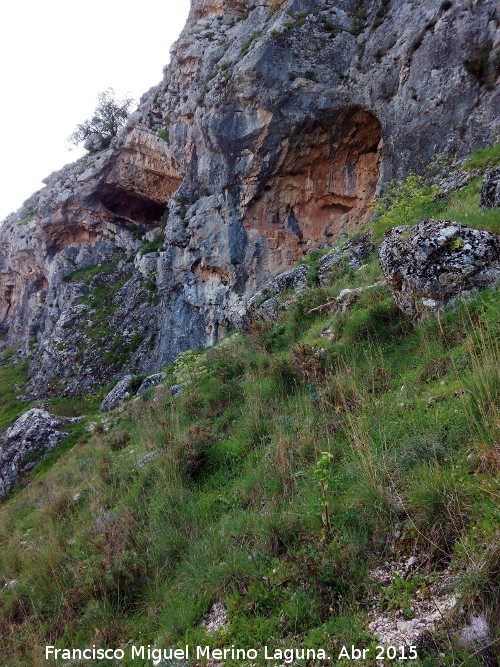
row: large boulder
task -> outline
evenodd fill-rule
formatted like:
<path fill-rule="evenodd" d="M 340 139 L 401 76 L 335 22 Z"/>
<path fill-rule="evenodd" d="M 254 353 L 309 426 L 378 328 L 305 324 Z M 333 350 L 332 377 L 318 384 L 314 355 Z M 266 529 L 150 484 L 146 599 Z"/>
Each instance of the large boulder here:
<path fill-rule="evenodd" d="M 34 465 L 36 460 L 40 458 L 49 450 L 58 445 L 67 434 L 66 432 L 59 430 L 60 426 L 75 419 L 60 418 L 50 414 L 43 409 L 33 408 L 19 417 L 14 424 L 0 435 L 0 498 L 6 495 L 18 480 L 22 472 L 28 472 Z"/>
<path fill-rule="evenodd" d="M 102 134 L 96 132 L 92 132 L 86 139 L 84 143 L 84 148 L 91 153 L 100 151 L 106 149 L 110 143 L 110 139 L 106 139 Z"/>
<path fill-rule="evenodd" d="M 160 373 L 154 374 L 147 377 L 143 380 L 137 392 L 138 397 L 139 396 L 145 393 L 148 389 L 156 386 L 160 384 L 167 378 L 166 373 L 162 372 Z"/>
<path fill-rule="evenodd" d="M 123 403 L 130 394 L 129 389 L 133 380 L 133 375 L 127 375 L 121 379 L 111 391 L 107 395 L 102 402 L 100 408 L 100 412 L 108 412 L 115 409 L 123 404 Z"/>
<path fill-rule="evenodd" d="M 482 209 L 500 207 L 500 167 L 489 171 L 485 174 L 480 195 L 480 206 Z"/>
<path fill-rule="evenodd" d="M 500 280 L 500 238 L 488 232 L 471 228 L 456 222 L 429 219 L 414 227 L 401 226 L 387 232 L 379 251 L 380 264 L 391 291 L 400 309 L 414 321 L 418 321 L 429 312 L 438 310 L 458 297 L 463 296 L 473 290 L 488 286 Z"/>

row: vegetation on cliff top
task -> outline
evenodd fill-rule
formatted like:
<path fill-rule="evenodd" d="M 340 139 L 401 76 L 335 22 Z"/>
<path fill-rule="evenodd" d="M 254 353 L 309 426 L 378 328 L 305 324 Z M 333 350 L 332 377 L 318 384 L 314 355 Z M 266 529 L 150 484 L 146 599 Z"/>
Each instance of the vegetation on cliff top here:
<path fill-rule="evenodd" d="M 113 89 L 109 88 L 98 95 L 98 103 L 92 117 L 79 124 L 67 140 L 71 143 L 76 146 L 90 138 L 94 134 L 101 140 L 96 150 L 100 150 L 109 146 L 112 140 L 117 134 L 120 129 L 124 126 L 131 109 L 134 103 L 134 99 L 128 98 L 120 99 L 116 97 Z"/>

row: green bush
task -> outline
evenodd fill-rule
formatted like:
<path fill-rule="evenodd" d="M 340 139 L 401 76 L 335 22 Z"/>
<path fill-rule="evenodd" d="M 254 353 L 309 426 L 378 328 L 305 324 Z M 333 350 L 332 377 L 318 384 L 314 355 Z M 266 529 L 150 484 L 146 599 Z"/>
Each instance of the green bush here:
<path fill-rule="evenodd" d="M 170 142 L 169 129 L 170 128 L 166 127 L 157 132 L 157 136 L 164 141 L 168 143 Z"/>
<path fill-rule="evenodd" d="M 252 47 L 253 43 L 262 33 L 262 31 L 254 31 L 243 44 L 241 48 L 240 53 L 243 57 L 244 56 L 249 52 Z"/>
<path fill-rule="evenodd" d="M 379 216 L 376 220 L 374 226 L 374 239 L 380 238 L 384 232 L 396 226 L 416 224 L 426 217 L 430 217 L 437 208 L 436 199 L 439 192 L 438 188 L 421 176 L 411 173 L 404 181 L 393 180 L 384 185 L 384 194 L 374 199 L 370 208 Z"/>
<path fill-rule="evenodd" d="M 480 85 L 484 84 L 486 79 L 486 75 L 489 67 L 490 61 L 489 61 L 492 48 L 492 42 L 489 41 L 484 44 L 478 45 L 473 48 L 469 56 L 463 60 L 463 65 L 467 72 L 476 79 Z"/>

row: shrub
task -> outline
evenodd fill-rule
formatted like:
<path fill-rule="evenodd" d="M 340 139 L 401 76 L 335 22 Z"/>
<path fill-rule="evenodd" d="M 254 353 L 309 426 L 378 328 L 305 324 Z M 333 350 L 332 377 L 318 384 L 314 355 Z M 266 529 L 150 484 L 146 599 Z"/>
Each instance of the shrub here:
<path fill-rule="evenodd" d="M 169 131 L 168 127 L 166 127 L 161 130 L 157 132 L 157 136 L 164 141 L 168 143 L 170 142 Z"/>
<path fill-rule="evenodd" d="M 489 60 L 492 47 L 491 41 L 489 41 L 482 45 L 475 46 L 469 56 L 463 60 L 463 65 L 467 72 L 476 79 L 480 85 L 484 84 L 489 64 Z"/>
<path fill-rule="evenodd" d="M 249 52 L 252 47 L 253 42 L 262 34 L 262 31 L 254 31 L 248 38 L 244 43 L 241 48 L 240 53 L 243 57 L 244 56 Z"/>
<path fill-rule="evenodd" d="M 353 20 L 353 25 L 350 31 L 353 35 L 358 35 L 362 33 L 365 28 L 366 22 L 366 12 L 364 6 L 364 0 L 356 0 L 356 7 L 355 11 L 350 15 Z"/>
<path fill-rule="evenodd" d="M 286 0 L 272 0 L 270 7 L 272 14 L 275 14 L 279 9 L 284 2 Z"/>
<path fill-rule="evenodd" d="M 193 350 L 187 350 L 187 351 L 179 353 L 174 362 L 174 374 L 177 380 L 181 384 L 192 384 L 200 380 L 208 374 L 208 369 L 204 363 L 204 355 Z"/>
<path fill-rule="evenodd" d="M 449 451 L 444 445 L 441 438 L 432 435 L 427 437 L 419 435 L 418 437 L 411 437 L 409 441 L 400 453 L 399 458 L 402 467 L 406 469 L 412 469 L 425 462 L 444 462 L 449 455 Z"/>
<path fill-rule="evenodd" d="M 375 19 L 373 25 L 374 28 L 380 26 L 383 22 L 385 18 L 390 4 L 390 0 L 381 0 L 381 5 L 377 10 L 375 14 Z"/>
<path fill-rule="evenodd" d="M 220 382 L 225 382 L 241 376 L 245 370 L 245 363 L 242 357 L 239 349 L 233 350 L 228 348 L 228 344 L 223 347 L 216 347 L 209 350 L 206 355 L 206 362 L 211 371 L 216 375 Z"/>
<path fill-rule="evenodd" d="M 379 237 L 386 231 L 394 226 L 415 224 L 425 217 L 429 216 L 436 208 L 435 200 L 440 191 L 437 187 L 421 176 L 411 173 L 404 181 L 392 180 L 386 184 L 384 194 L 374 199 L 370 205 L 371 210 L 380 215 L 375 225 L 374 236 Z"/>
<path fill-rule="evenodd" d="M 134 99 L 128 98 L 120 99 L 116 98 L 113 88 L 109 88 L 98 95 L 98 104 L 91 119 L 85 121 L 77 126 L 75 130 L 68 139 L 70 143 L 77 145 L 87 140 L 91 135 L 95 134 L 99 136 L 101 140 L 101 149 L 109 146 L 112 140 L 123 126 L 134 103 Z"/>

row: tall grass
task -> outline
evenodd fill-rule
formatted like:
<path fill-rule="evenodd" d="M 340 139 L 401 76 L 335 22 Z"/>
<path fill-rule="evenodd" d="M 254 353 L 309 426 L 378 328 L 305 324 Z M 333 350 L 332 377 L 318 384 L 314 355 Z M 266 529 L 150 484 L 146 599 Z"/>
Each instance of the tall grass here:
<path fill-rule="evenodd" d="M 192 379 L 181 396 L 173 400 L 164 385 L 103 419 L 95 412 L 76 429 L 69 446 L 35 470 L 31 482 L 0 507 L 0 576 L 20 583 L 0 592 L 0 648 L 5 665 L 41 664 L 42 646 L 124 645 L 129 641 L 168 646 L 184 642 L 246 646 L 270 644 L 337 647 L 336 641 L 369 643 L 376 640 L 367 633 L 368 600 L 375 592 L 370 570 L 391 558 L 404 562 L 417 552 L 421 577 L 448 576 L 465 611 L 486 612 L 492 620 L 498 611 L 499 569 L 498 535 L 499 399 L 498 290 L 487 291 L 414 329 L 400 314 L 386 288 L 367 291 L 346 315 L 308 312 L 349 284 L 371 284 L 379 271 L 374 257 L 364 273 L 337 275 L 330 288 L 310 290 L 276 323 L 233 338 L 205 353 L 202 363 L 207 371 Z M 222 601 L 228 612 L 223 632 L 208 636 L 201 622 L 215 601 Z M 415 664 L 437 664 L 439 650 L 429 648 L 429 657 Z M 322 455 L 328 463 L 320 484 L 315 470 Z M 436 646 L 449 646 L 448 634 L 437 634 Z M 143 468 L 136 464 L 147 452 L 153 457 Z M 92 433 L 87 429 L 90 420 L 98 422 Z M 325 527 L 325 502 L 329 519 Z"/>

